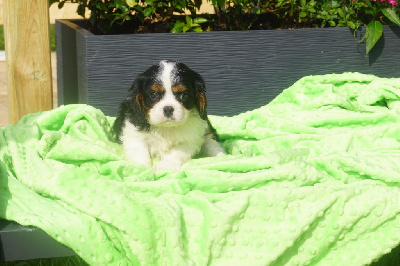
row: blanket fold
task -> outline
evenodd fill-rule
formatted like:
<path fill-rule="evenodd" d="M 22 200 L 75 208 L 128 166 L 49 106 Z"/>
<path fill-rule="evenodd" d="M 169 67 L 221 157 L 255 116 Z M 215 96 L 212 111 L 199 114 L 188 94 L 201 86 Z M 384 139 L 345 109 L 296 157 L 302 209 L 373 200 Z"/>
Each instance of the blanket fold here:
<path fill-rule="evenodd" d="M 209 116 L 228 155 L 220 157 L 194 159 L 184 165 L 180 170 L 154 174 L 151 169 L 124 159 L 121 146 L 113 141 L 112 123 L 114 119 L 106 116 L 99 110 L 87 105 L 68 105 L 46 112 L 27 115 L 17 125 L 0 128 L 0 217 L 41 228 L 58 241 L 71 248 L 90 265 L 365 265 L 377 260 L 400 244 L 400 79 L 390 79 L 356 73 L 305 76 L 265 106 L 233 117 Z"/>

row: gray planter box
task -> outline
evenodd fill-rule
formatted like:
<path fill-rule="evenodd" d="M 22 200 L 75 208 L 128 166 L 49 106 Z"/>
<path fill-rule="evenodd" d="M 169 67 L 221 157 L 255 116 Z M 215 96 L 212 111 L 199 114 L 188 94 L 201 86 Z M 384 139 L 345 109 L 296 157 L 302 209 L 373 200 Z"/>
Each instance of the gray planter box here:
<path fill-rule="evenodd" d="M 369 54 L 365 55 L 365 44 L 358 44 L 349 28 L 306 29 L 286 30 L 194 33 L 176 34 L 165 33 L 151 34 L 94 35 L 85 29 L 83 20 L 57 20 L 56 25 L 58 82 L 59 104 L 86 103 L 100 109 L 107 115 L 115 116 L 120 103 L 127 93 L 135 76 L 159 60 L 168 59 L 181 61 L 201 74 L 206 80 L 209 106 L 208 113 L 218 115 L 232 115 L 264 105 L 286 88 L 305 75 L 311 75 L 348 72 L 359 72 L 367 74 L 374 74 L 381 77 L 400 77 L 400 28 L 396 26 L 384 26 L 383 36 Z"/>

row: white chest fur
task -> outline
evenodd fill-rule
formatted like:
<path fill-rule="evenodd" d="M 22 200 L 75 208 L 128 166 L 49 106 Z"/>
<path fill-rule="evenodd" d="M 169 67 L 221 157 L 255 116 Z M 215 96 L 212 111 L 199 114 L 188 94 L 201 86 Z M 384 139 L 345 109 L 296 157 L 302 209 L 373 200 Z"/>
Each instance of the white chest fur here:
<path fill-rule="evenodd" d="M 197 114 L 191 114 L 183 124 L 172 126 L 151 126 L 149 131 L 141 131 L 128 121 L 125 121 L 125 125 L 122 132 L 121 138 L 127 159 L 132 160 L 147 166 L 151 166 L 152 159 L 160 159 L 159 167 L 170 169 L 175 169 L 179 168 L 181 164 L 187 161 L 200 152 L 206 139 L 205 137 L 208 127 L 207 121 L 202 120 Z"/>
<path fill-rule="evenodd" d="M 200 152 L 205 139 L 205 134 L 208 126 L 206 121 L 203 120 L 198 116 L 192 116 L 187 119 L 186 123 L 177 127 L 157 127 L 151 126 L 150 131 L 146 134 L 145 138 L 148 145 L 151 157 L 160 159 L 173 150 L 177 148 L 190 152 L 190 156 L 194 156 Z"/>

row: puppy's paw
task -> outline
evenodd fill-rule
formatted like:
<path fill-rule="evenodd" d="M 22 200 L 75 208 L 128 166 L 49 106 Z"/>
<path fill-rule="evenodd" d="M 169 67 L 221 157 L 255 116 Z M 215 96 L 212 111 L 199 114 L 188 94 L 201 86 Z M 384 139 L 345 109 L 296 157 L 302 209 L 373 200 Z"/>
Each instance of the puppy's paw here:
<path fill-rule="evenodd" d="M 226 154 L 223 148 L 220 143 L 218 143 L 214 138 L 213 140 L 212 136 L 207 136 L 207 137 L 203 145 L 203 155 L 206 157 L 211 157 L 222 156 L 226 155 Z"/>
<path fill-rule="evenodd" d="M 215 156 L 217 157 L 221 156 L 225 156 L 227 154 L 223 151 L 218 152 Z"/>
<path fill-rule="evenodd" d="M 148 160 L 144 161 L 138 161 L 136 162 L 142 165 L 147 167 L 151 167 L 152 166 L 151 161 L 152 160 L 146 161 Z"/>
<path fill-rule="evenodd" d="M 213 146 L 209 146 L 204 149 L 204 156 L 207 157 L 215 157 L 222 156 L 226 155 L 225 151 L 223 149 L 220 145 L 215 145 Z"/>
<path fill-rule="evenodd" d="M 142 156 L 140 157 L 136 156 L 132 156 L 128 157 L 127 155 L 127 159 L 135 162 L 142 165 L 147 167 L 151 167 L 152 163 L 151 164 L 151 160 L 149 156 Z"/>
<path fill-rule="evenodd" d="M 185 163 L 180 160 L 179 160 L 171 158 L 165 158 L 158 163 L 157 163 L 153 170 L 156 172 L 162 172 L 166 171 L 179 170 L 183 163 Z"/>

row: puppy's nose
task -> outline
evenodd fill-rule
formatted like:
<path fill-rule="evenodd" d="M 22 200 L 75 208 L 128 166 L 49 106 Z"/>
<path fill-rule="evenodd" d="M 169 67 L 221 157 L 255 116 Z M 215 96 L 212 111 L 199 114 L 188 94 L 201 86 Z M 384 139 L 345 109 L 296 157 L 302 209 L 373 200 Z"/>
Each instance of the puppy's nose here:
<path fill-rule="evenodd" d="M 174 109 L 172 106 L 165 106 L 163 109 L 164 116 L 167 117 L 171 117 L 173 115 Z"/>

